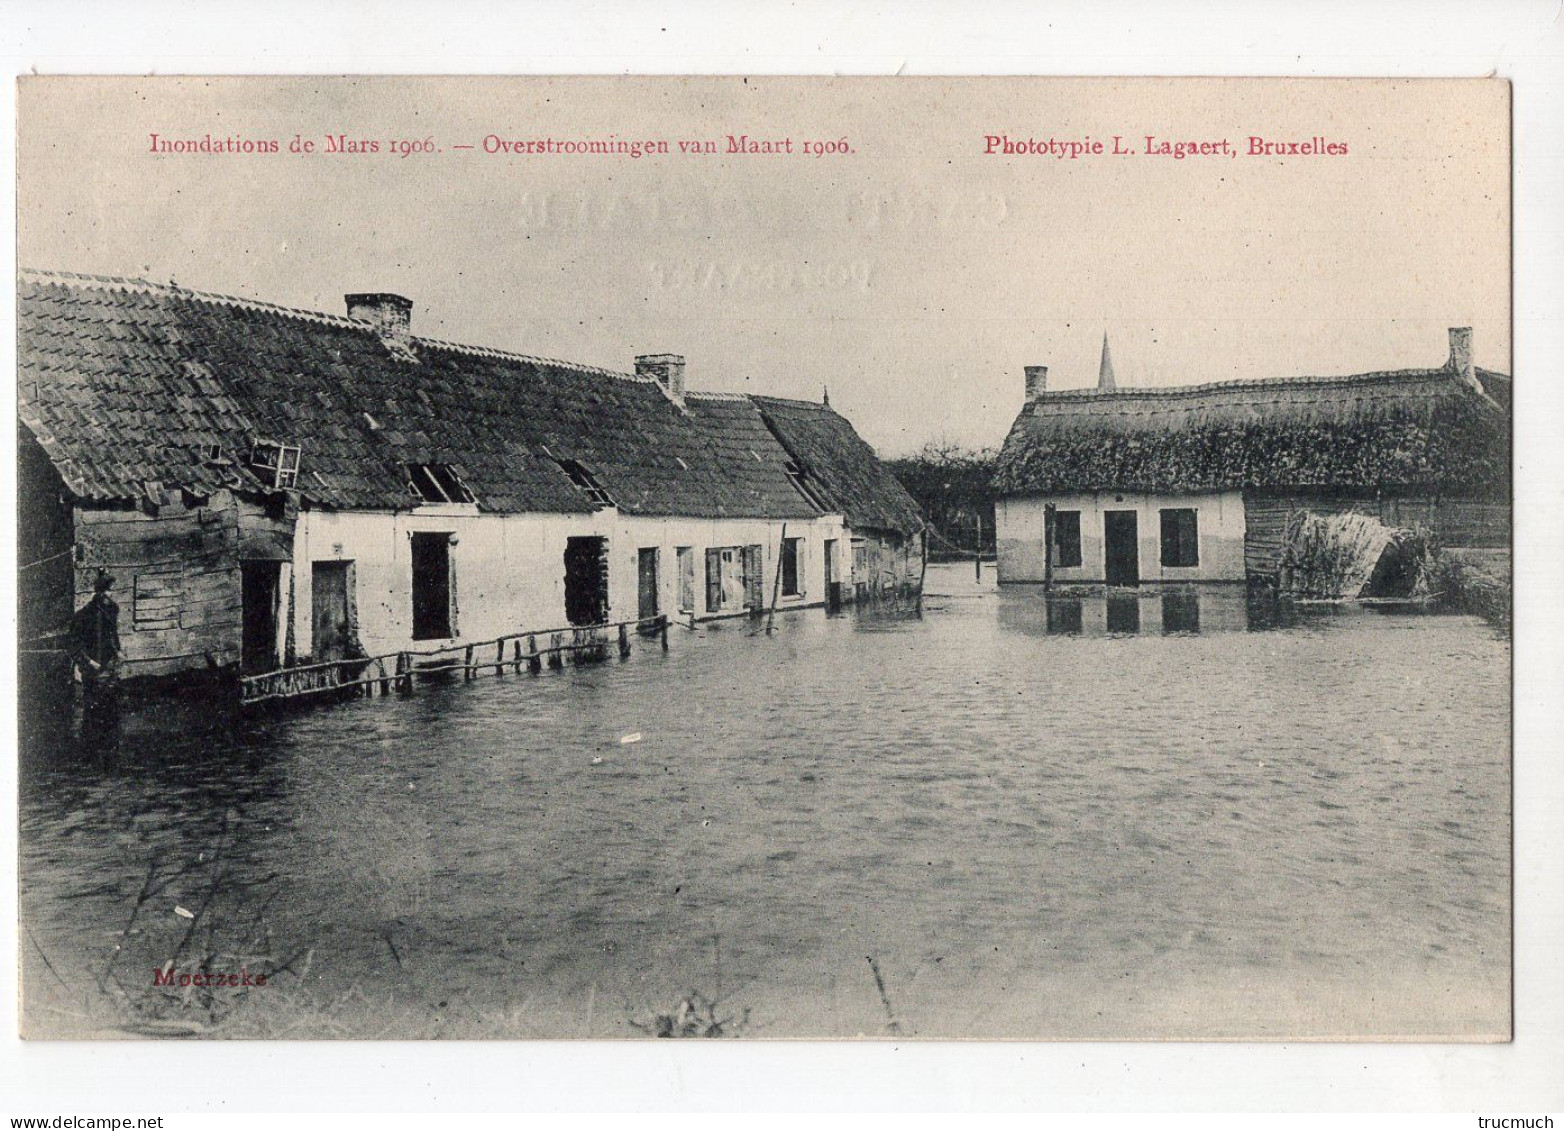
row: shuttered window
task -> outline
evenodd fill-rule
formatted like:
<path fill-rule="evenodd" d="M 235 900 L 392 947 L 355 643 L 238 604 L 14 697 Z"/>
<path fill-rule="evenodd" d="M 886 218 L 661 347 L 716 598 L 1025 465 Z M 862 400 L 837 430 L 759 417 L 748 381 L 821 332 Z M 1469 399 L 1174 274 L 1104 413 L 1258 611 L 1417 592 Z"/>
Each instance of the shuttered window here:
<path fill-rule="evenodd" d="M 676 551 L 678 572 L 678 608 L 684 612 L 693 612 L 695 608 L 695 561 L 692 547 L 678 547 Z"/>
<path fill-rule="evenodd" d="M 1058 568 L 1074 568 L 1082 565 L 1081 512 L 1077 510 L 1061 510 L 1046 513 L 1045 520 L 1049 527 L 1048 536 L 1054 555 L 1053 565 Z"/>
<path fill-rule="evenodd" d="M 1192 567 L 1199 564 L 1198 547 L 1197 512 L 1192 508 L 1172 508 L 1161 510 L 1161 564 L 1165 567 Z"/>
<path fill-rule="evenodd" d="M 745 607 L 751 610 L 759 610 L 765 608 L 764 588 L 763 547 L 757 543 L 744 547 L 744 577 Z"/>
<path fill-rule="evenodd" d="M 133 626 L 135 630 L 154 630 L 180 627 L 184 596 L 183 565 L 176 565 L 171 567 L 158 567 L 142 571 L 135 576 L 133 584 Z"/>
<path fill-rule="evenodd" d="M 706 612 L 711 613 L 721 612 L 722 592 L 721 563 L 722 548 L 709 548 L 706 552 Z"/>

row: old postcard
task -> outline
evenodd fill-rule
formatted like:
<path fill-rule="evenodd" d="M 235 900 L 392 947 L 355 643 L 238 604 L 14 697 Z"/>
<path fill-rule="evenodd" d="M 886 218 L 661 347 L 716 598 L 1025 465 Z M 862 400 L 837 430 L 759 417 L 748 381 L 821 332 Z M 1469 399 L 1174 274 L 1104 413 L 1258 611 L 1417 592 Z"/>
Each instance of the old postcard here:
<path fill-rule="evenodd" d="M 28 1038 L 919 1038 L 1507 1041 L 1511 1033 L 1510 88 L 1502 80 L 30 77 L 19 82 L 18 393 L 21 1017 Z"/>

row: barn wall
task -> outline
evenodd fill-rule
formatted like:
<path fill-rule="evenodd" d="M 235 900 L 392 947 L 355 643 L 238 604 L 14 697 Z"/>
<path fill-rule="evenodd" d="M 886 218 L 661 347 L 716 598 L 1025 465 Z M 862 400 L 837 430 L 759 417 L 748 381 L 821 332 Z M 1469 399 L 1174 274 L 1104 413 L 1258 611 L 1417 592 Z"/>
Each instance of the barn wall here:
<path fill-rule="evenodd" d="M 844 597 L 848 599 L 864 599 L 918 587 L 923 574 L 922 543 L 920 538 L 906 537 L 896 533 L 855 528 L 850 531 L 852 554 L 849 564 L 850 584 L 844 587 Z"/>
<path fill-rule="evenodd" d="M 119 627 L 126 679 L 205 669 L 209 661 L 221 665 L 236 663 L 239 657 L 241 606 L 238 507 L 233 497 L 222 491 L 203 506 L 188 509 L 172 499 L 151 515 L 141 511 L 79 507 L 74 514 L 78 558 L 74 574 L 74 608 L 82 607 L 92 596 L 100 569 L 115 576 L 114 598 L 120 607 Z"/>
<path fill-rule="evenodd" d="M 69 711 L 72 674 L 64 639 L 74 607 L 73 523 L 71 506 L 62 480 L 36 440 L 24 428 L 19 435 L 18 451 L 17 602 L 19 651 L 18 690 L 23 728 Z"/>
<path fill-rule="evenodd" d="M 678 606 L 677 547 L 690 546 L 695 553 L 695 617 L 705 620 L 705 550 L 709 547 L 762 545 L 764 600 L 771 601 L 784 522 L 778 520 L 700 519 L 629 516 L 610 508 L 591 514 L 486 514 L 469 507 L 427 506 L 411 512 L 346 512 L 311 510 L 301 512 L 293 547 L 294 609 L 292 627 L 298 658 L 308 658 L 312 647 L 313 562 L 352 561 L 358 642 L 367 655 L 434 650 L 457 642 L 487 640 L 514 633 L 562 628 L 566 625 L 564 559 L 567 538 L 596 535 L 607 538 L 610 620 L 630 620 L 638 615 L 639 549 L 655 547 L 659 550 L 658 610 L 680 620 L 689 618 Z M 413 532 L 447 533 L 455 537 L 450 552 L 454 587 L 454 637 L 413 641 L 411 537 Z M 780 609 L 824 603 L 824 540 L 836 538 L 840 550 L 847 538 L 839 517 L 786 521 L 787 536 L 802 538 L 801 594 L 779 600 Z"/>
<path fill-rule="evenodd" d="M 1303 493 L 1245 492 L 1248 521 L 1244 550 L 1246 570 L 1251 577 L 1273 578 L 1281 555 L 1288 516 L 1301 509 L 1323 514 L 1355 512 L 1372 515 L 1388 525 L 1406 528 L 1421 526 L 1433 530 L 1443 545 L 1455 548 L 1497 548 L 1510 546 L 1511 510 L 1508 503 L 1482 499 L 1441 498 L 1421 495 L 1375 499 L 1344 493 Z"/>

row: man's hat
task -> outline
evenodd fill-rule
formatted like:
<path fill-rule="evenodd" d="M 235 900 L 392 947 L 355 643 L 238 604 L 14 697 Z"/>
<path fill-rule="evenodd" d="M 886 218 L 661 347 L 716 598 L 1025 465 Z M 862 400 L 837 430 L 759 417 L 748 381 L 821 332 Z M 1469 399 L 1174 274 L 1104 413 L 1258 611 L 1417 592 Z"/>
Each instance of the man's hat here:
<path fill-rule="evenodd" d="M 102 592 L 111 588 L 115 582 L 114 576 L 106 571 L 100 571 L 95 582 L 95 591 Z"/>

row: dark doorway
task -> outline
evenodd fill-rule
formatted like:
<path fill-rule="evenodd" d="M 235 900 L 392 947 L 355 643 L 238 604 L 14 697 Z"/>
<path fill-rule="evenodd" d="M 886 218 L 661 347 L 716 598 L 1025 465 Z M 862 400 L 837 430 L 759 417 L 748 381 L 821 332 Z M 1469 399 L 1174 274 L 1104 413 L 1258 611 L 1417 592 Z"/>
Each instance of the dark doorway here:
<path fill-rule="evenodd" d="M 585 626 L 606 623 L 609 609 L 607 539 L 600 536 L 568 537 L 564 556 L 565 572 L 565 610 L 568 623 L 574 626 Z"/>
<path fill-rule="evenodd" d="M 655 547 L 640 549 L 638 553 L 638 619 L 649 620 L 659 615 L 659 603 L 658 596 L 659 580 L 658 576 L 659 550 Z"/>
<path fill-rule="evenodd" d="M 312 614 L 313 636 L 312 655 L 314 660 L 321 662 L 346 658 L 352 634 L 349 605 L 349 561 L 327 561 L 312 563 Z"/>
<path fill-rule="evenodd" d="M 412 586 L 413 640 L 446 639 L 452 637 L 450 539 L 449 533 L 412 533 Z"/>
<path fill-rule="evenodd" d="M 1135 511 L 1104 511 L 1105 561 L 1105 580 L 1109 586 L 1135 586 L 1139 585 L 1137 515 Z"/>
<path fill-rule="evenodd" d="M 242 595 L 241 670 L 246 673 L 269 671 L 277 667 L 279 563 L 272 561 L 241 562 Z"/>
<path fill-rule="evenodd" d="M 841 583 L 838 573 L 837 555 L 838 549 L 838 539 L 828 539 L 823 542 L 823 557 L 825 594 L 828 612 L 839 612 L 842 602 Z"/>

